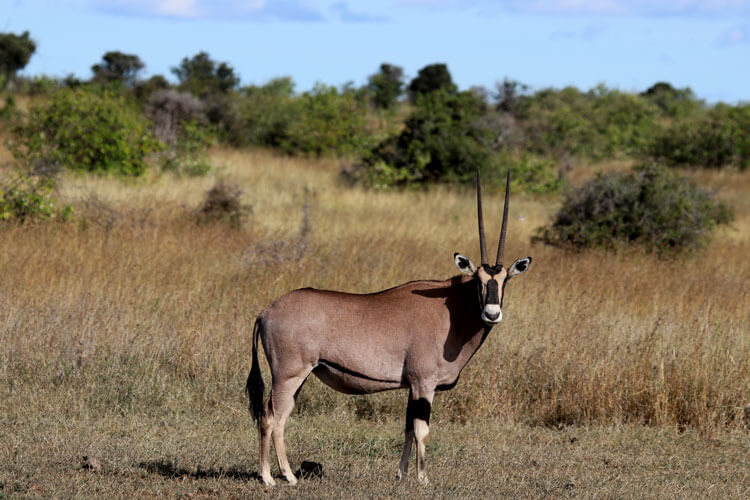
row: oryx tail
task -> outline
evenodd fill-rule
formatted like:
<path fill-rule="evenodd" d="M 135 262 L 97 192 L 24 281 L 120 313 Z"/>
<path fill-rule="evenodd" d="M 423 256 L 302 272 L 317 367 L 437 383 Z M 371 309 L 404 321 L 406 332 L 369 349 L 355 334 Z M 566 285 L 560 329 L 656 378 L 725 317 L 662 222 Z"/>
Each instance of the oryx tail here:
<path fill-rule="evenodd" d="M 246 384 L 245 391 L 249 399 L 249 408 L 254 420 L 259 423 L 262 412 L 264 392 L 265 388 L 260 368 L 258 357 L 258 347 L 259 333 L 261 326 L 261 318 L 257 318 L 253 329 L 252 346 L 252 366 Z"/>

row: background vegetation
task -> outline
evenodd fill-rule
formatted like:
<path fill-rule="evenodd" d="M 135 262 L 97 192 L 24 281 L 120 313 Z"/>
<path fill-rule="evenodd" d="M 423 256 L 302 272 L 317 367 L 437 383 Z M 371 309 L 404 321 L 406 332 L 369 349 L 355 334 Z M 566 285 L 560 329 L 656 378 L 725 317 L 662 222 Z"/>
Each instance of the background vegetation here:
<path fill-rule="evenodd" d="M 10 78 L 0 132 L 0 382 L 0 496 L 303 496 L 446 497 L 748 497 L 750 444 L 750 287 L 750 180 L 747 173 L 747 105 L 707 105 L 688 91 L 661 82 L 637 94 L 607 88 L 532 90 L 507 78 L 493 91 L 456 89 L 444 64 L 428 65 L 408 86 L 397 66 L 383 64 L 363 88 L 319 86 L 299 94 L 288 77 L 242 88 L 230 65 L 201 52 L 175 66 L 176 85 L 156 76 L 142 81 L 138 57 L 111 51 L 92 67 L 92 79 Z M 451 253 L 478 254 L 474 194 L 469 184 L 478 165 L 487 180 L 485 211 L 489 233 L 499 230 L 504 172 L 510 167 L 514 180 L 506 254 L 535 257 L 530 275 L 507 286 L 503 320 L 464 371 L 457 387 L 436 397 L 428 448 L 429 487 L 393 481 L 400 452 L 406 393 L 399 391 L 361 397 L 342 396 L 311 378 L 302 390 L 286 436 L 294 468 L 309 459 L 323 464 L 324 480 L 303 480 L 296 489 L 265 490 L 257 480 L 257 438 L 241 391 L 249 366 L 250 333 L 255 316 L 276 296 L 303 286 L 367 293 L 419 278 L 446 278 L 456 274 Z M 532 237 L 561 228 L 560 218 L 581 212 L 579 235 L 603 235 L 601 247 L 586 242 L 576 253 L 556 245 L 531 244 Z M 676 226 L 684 253 L 647 252 L 618 238 L 659 248 L 661 237 L 674 235 L 648 218 L 672 213 L 687 215 Z M 614 229 L 601 221 L 629 222 Z"/>

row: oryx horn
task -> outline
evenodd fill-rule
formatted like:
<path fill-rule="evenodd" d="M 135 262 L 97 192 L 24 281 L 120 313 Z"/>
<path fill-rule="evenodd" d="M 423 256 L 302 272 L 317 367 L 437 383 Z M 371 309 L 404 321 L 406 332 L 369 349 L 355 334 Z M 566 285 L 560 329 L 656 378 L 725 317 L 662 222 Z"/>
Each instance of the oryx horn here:
<path fill-rule="evenodd" d="M 501 231 L 499 240 L 497 256 L 495 266 L 502 266 L 504 248 L 506 239 L 509 197 L 509 193 L 510 171 L 508 170 L 506 179 L 505 196 Z"/>
<path fill-rule="evenodd" d="M 488 264 L 487 252 L 485 235 L 483 217 L 480 170 L 481 169 L 477 168 L 476 186 L 477 196 L 478 228 L 479 232 L 481 259 L 481 265 Z"/>

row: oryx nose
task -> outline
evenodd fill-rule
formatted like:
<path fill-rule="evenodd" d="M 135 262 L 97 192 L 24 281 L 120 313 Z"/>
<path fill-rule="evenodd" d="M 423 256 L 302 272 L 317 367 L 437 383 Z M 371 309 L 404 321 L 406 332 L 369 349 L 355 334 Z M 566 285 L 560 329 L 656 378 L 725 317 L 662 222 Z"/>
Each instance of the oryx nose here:
<path fill-rule="evenodd" d="M 502 313 L 501 308 L 499 304 L 487 304 L 484 309 L 484 316 L 487 321 L 494 322 L 498 321 Z"/>
<path fill-rule="evenodd" d="M 485 315 L 489 320 L 493 321 L 497 319 L 499 317 L 500 313 L 499 311 L 497 312 L 495 312 L 485 311 Z"/>

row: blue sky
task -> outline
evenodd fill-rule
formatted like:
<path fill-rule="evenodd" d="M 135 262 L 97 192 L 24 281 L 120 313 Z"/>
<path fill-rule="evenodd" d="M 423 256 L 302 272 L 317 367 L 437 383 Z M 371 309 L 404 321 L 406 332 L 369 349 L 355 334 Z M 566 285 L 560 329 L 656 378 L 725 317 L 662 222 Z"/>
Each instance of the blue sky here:
<path fill-rule="evenodd" d="M 363 84 L 382 62 L 400 65 L 411 78 L 427 63 L 445 62 L 462 90 L 478 84 L 491 89 L 505 77 L 518 80 L 536 89 L 573 85 L 586 90 L 600 83 L 626 91 L 641 91 L 658 81 L 667 81 L 678 87 L 690 86 L 698 96 L 712 102 L 750 102 L 750 0 L 370 0 L 0 0 L 0 33 L 30 31 L 38 49 L 23 74 L 34 75 L 91 77 L 90 69 L 107 51 L 115 50 L 138 55 L 146 65 L 143 76 L 162 74 L 173 80 L 170 68 L 200 51 L 207 51 L 214 60 L 228 62 L 240 76 L 243 84 L 261 84 L 276 76 L 292 76 L 299 92 L 309 89 L 318 81 L 333 85 Z"/>

